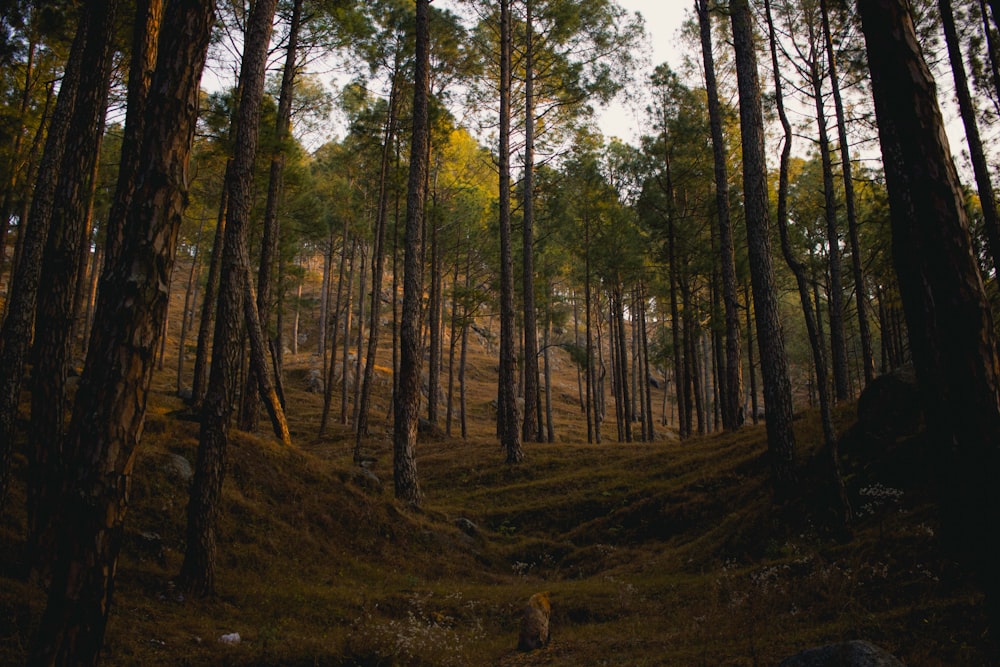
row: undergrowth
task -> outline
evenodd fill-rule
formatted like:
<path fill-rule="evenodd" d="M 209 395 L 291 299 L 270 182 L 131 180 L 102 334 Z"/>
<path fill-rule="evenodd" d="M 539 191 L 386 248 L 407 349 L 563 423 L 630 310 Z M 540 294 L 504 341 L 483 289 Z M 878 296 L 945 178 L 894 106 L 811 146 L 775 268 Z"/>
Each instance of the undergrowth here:
<path fill-rule="evenodd" d="M 137 463 L 103 664 L 110 665 L 676 665 L 680 666 L 769 665 L 812 645 L 857 638 L 872 640 L 913 666 L 997 664 L 976 583 L 941 549 L 933 489 L 913 463 L 927 445 L 919 432 L 880 447 L 857 444 L 843 455 L 848 493 L 855 513 L 849 532 L 832 529 L 821 489 L 824 455 L 817 415 L 805 411 L 796 422 L 802 501 L 780 508 L 772 503 L 763 425 L 680 442 L 664 433 L 653 443 L 582 445 L 577 408 L 569 397 L 560 403 L 559 443 L 526 445 L 525 463 L 507 467 L 492 430 L 488 357 L 472 361 L 482 379 L 469 394 L 474 427 L 470 437 L 425 437 L 418 444 L 418 473 L 424 498 L 421 511 L 408 510 L 393 500 L 391 446 L 380 406 L 364 455 L 373 463 L 367 473 L 353 465 L 354 434 L 336 419 L 326 438 L 315 436 L 321 399 L 301 382 L 316 360 L 305 353 L 289 375 L 288 393 L 295 447 L 286 450 L 266 436 L 235 432 L 229 446 L 216 595 L 205 599 L 186 599 L 171 584 L 182 563 L 189 469 L 197 448 L 197 423 L 170 390 L 174 377 L 158 378 Z M 16 482 L 0 527 L 0 664 L 21 664 L 44 603 L 44 591 L 24 575 L 24 460 L 15 459 Z M 532 592 L 552 592 L 551 644 L 533 653 L 515 652 L 521 607 Z M 854 406 L 841 406 L 837 414 L 840 432 L 850 432 Z M 572 396 L 576 381 L 567 362 L 558 396 Z"/>

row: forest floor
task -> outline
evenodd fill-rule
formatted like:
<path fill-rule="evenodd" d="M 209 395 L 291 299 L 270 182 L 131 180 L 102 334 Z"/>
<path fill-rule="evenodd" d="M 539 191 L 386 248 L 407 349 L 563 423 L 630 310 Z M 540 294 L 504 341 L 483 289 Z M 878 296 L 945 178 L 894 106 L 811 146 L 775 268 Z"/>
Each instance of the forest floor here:
<path fill-rule="evenodd" d="M 307 391 L 308 376 L 319 360 L 307 351 L 288 359 L 286 387 L 294 447 L 284 448 L 268 436 L 266 417 L 257 435 L 233 431 L 229 448 L 219 546 L 216 596 L 187 600 L 171 586 L 182 562 L 189 473 L 197 449 L 198 425 L 177 394 L 173 366 L 156 375 L 135 473 L 103 665 L 575 665 L 767 666 L 810 646 L 851 639 L 870 639 L 914 667 L 997 665 L 1000 661 L 984 619 L 982 599 L 968 573 L 941 549 L 927 447 L 920 432 L 880 440 L 858 436 L 854 404 L 840 406 L 836 415 L 840 432 L 851 433 L 841 454 L 855 516 L 848 532 L 828 529 L 821 431 L 815 411 L 798 414 L 796 432 L 803 499 L 780 509 L 771 501 L 764 425 L 679 442 L 662 425 L 654 443 L 615 443 L 613 422 L 604 425 L 604 444 L 589 446 L 577 399 L 575 367 L 560 355 L 553 393 L 557 443 L 525 445 L 526 459 L 521 465 L 506 466 L 493 431 L 496 361 L 478 342 L 470 359 L 470 437 L 421 436 L 416 452 L 423 507 L 415 512 L 394 501 L 385 368 L 363 453 L 373 461 L 368 473 L 353 465 L 353 432 L 339 421 L 339 394 L 334 397 L 334 424 L 325 438 L 316 436 L 323 395 Z M 0 665 L 21 665 L 44 603 L 41 586 L 23 581 L 19 562 L 24 544 L 24 459 L 18 446 L 15 487 L 0 525 Z M 521 607 L 537 591 L 551 592 L 551 644 L 531 653 L 516 652 Z"/>

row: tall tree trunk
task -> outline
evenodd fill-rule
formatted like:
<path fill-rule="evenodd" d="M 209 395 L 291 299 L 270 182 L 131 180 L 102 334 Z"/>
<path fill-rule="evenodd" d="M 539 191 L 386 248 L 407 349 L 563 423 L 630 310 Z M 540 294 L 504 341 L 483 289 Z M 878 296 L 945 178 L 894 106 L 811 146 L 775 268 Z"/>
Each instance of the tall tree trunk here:
<path fill-rule="evenodd" d="M 228 213 L 230 169 L 231 161 L 227 161 L 223 183 L 212 250 L 203 298 L 200 319 L 195 362 L 193 373 L 191 402 L 193 407 L 200 408 L 207 390 L 209 370 L 209 349 L 217 303 L 217 287 L 219 283 L 224 252 L 226 220 Z"/>
<path fill-rule="evenodd" d="M 135 0 L 136 19 L 133 24 L 132 43 L 124 134 L 122 141 L 122 157 L 119 167 L 115 194 L 108 217 L 105 237 L 105 261 L 108 266 L 112 265 L 120 248 L 125 218 L 131 205 L 131 200 L 137 185 L 135 179 L 140 166 L 135 162 L 139 156 L 138 145 L 143 133 L 145 110 L 153 73 L 157 60 L 157 43 L 164 12 L 164 0 Z"/>
<path fill-rule="evenodd" d="M 995 484 L 998 468 L 997 434 L 1000 430 L 1000 363 L 990 309 L 974 253 L 958 175 L 952 160 L 932 76 L 922 56 L 907 6 L 903 0 L 858 0 L 866 43 L 891 213 L 893 253 L 923 405 L 932 441 L 941 444 L 938 471 L 942 502 L 942 525 L 946 540 L 981 578 L 991 622 L 1000 622 L 1000 575 L 995 566 L 1000 552 L 986 527 L 1000 521 L 1000 499 Z"/>
<path fill-rule="evenodd" d="M 552 382 L 550 344 L 552 329 L 551 307 L 553 298 L 551 280 L 546 285 L 546 313 L 544 326 L 543 357 L 544 367 L 546 431 L 546 442 L 551 443 L 555 441 L 553 416 L 552 393 Z"/>
<path fill-rule="evenodd" d="M 698 0 L 696 9 L 698 14 L 714 159 L 714 175 L 716 186 L 716 205 L 718 220 L 726 335 L 725 394 L 722 399 L 722 411 L 723 427 L 727 430 L 737 429 L 742 423 L 740 407 L 743 399 L 742 360 L 742 347 L 735 261 L 735 248 L 729 212 L 729 193 L 726 143 L 722 127 L 722 116 L 715 71 L 708 0 Z"/>
<path fill-rule="evenodd" d="M 844 331 L 844 314 L 840 238 L 837 222 L 837 206 L 832 163 L 823 95 L 823 75 L 821 71 L 821 51 L 817 46 L 819 38 L 815 33 L 815 26 L 809 25 L 810 43 L 813 47 L 810 54 L 809 67 L 809 76 L 815 104 L 818 135 L 818 146 L 822 166 L 829 283 L 828 300 L 833 377 L 837 401 L 843 401 L 848 398 L 847 363 L 846 341 Z"/>
<path fill-rule="evenodd" d="M 632 442 L 632 429 L 631 406 L 627 380 L 629 376 L 627 345 L 625 341 L 623 290 L 619 285 L 617 291 L 617 305 L 614 313 L 615 319 L 614 325 L 617 329 L 618 354 L 620 365 L 619 375 L 621 379 L 622 413 L 624 417 L 624 433 L 626 442 Z"/>
<path fill-rule="evenodd" d="M 446 403 L 445 432 L 448 437 L 453 433 L 451 428 L 454 412 L 454 404 L 455 362 L 455 357 L 458 340 L 458 287 L 459 263 L 457 259 L 452 271 L 452 292 L 449 331 L 448 360 L 448 373 Z"/>
<path fill-rule="evenodd" d="M 754 350 L 754 327 L 752 323 L 752 309 L 753 304 L 750 285 L 745 283 L 744 288 L 744 298 L 746 305 L 745 315 L 746 319 L 748 371 L 750 383 L 750 403 L 752 420 L 754 424 L 758 424 L 758 397 L 756 367 L 753 350 Z"/>
<path fill-rule="evenodd" d="M 416 0 L 416 56 L 415 63 L 412 138 L 408 179 L 404 250 L 404 291 L 400 332 L 400 362 L 398 392 L 395 398 L 393 445 L 393 466 L 395 497 L 411 506 L 418 507 L 421 496 L 417 476 L 415 452 L 420 395 L 420 381 L 422 358 L 420 339 L 420 314 L 423 278 L 422 247 L 422 230 L 426 197 L 425 183 L 428 171 L 429 149 L 429 26 L 430 0 Z"/>
<path fill-rule="evenodd" d="M 585 404 L 587 424 L 587 443 L 599 442 L 599 434 L 597 414 L 598 408 L 595 399 L 596 390 L 595 383 L 592 323 L 591 302 L 590 240 L 590 220 L 588 214 L 584 222 L 585 238 L 585 267 L 584 290 L 585 340 L 586 359 L 585 368 L 586 379 L 585 384 L 586 389 Z"/>
<path fill-rule="evenodd" d="M 358 309 L 357 326 L 357 334 L 356 338 L 352 394 L 352 407 L 351 422 L 356 432 L 359 418 L 361 377 L 363 372 L 362 365 L 362 350 L 364 337 L 366 278 L 366 263 L 367 257 L 365 244 L 360 244 L 361 263 L 359 270 Z"/>
<path fill-rule="evenodd" d="M 249 341 L 250 355 L 248 376 L 256 377 L 258 394 L 262 400 L 270 418 L 274 435 L 287 447 L 292 444 L 279 390 L 271 380 L 271 369 L 269 363 L 268 347 L 263 334 L 263 328 L 256 305 L 256 300 L 252 285 L 252 277 L 248 258 L 246 267 L 245 280 L 242 286 L 244 291 L 243 310 Z"/>
<path fill-rule="evenodd" d="M 372 288 L 368 345 L 357 422 L 354 455 L 356 461 L 360 460 L 362 440 L 368 435 L 368 420 L 369 406 L 373 385 L 380 330 L 382 284 L 384 277 L 385 238 L 388 221 L 389 183 L 389 171 L 396 131 L 398 87 L 397 80 L 398 62 L 393 75 L 393 82 L 390 92 L 387 117 L 384 131 L 379 180 L 379 197 L 378 210 L 375 223 L 372 265 Z"/>
<path fill-rule="evenodd" d="M 851 253 L 852 271 L 855 287 L 855 295 L 857 307 L 858 329 L 861 346 L 863 369 L 866 384 L 874 378 L 874 361 L 870 328 L 868 316 L 868 302 L 859 237 L 859 225 L 853 181 L 853 169 L 849 144 L 845 111 L 840 88 L 837 61 L 830 24 L 827 0 L 820 0 L 820 5 L 827 56 L 829 74 L 836 113 L 844 187 L 845 204 Z"/>
<path fill-rule="evenodd" d="M 1000 225 L 995 197 L 988 164 L 976 119 L 976 109 L 971 95 L 950 0 L 938 0 L 939 7 L 955 85 L 955 92 L 959 107 L 976 181 L 983 218 L 983 226 L 995 269 L 1000 275 Z"/>
<path fill-rule="evenodd" d="M 442 280 L 440 267 L 441 255 L 439 240 L 440 215 L 434 191 L 426 220 L 430 233 L 430 264 L 429 295 L 426 315 L 429 344 L 428 351 L 427 412 L 428 422 L 436 427 L 438 419 L 440 392 L 442 322 Z"/>
<path fill-rule="evenodd" d="M 500 0 L 500 80 L 499 178 L 500 278 L 500 368 L 498 387 L 498 428 L 501 445 L 506 453 L 506 462 L 511 464 L 521 462 L 524 457 L 518 420 L 515 387 L 517 379 L 516 356 L 513 263 L 511 236 L 510 126 L 511 118 L 511 31 L 510 0 Z"/>
<path fill-rule="evenodd" d="M 646 302 L 644 286 L 640 283 L 640 316 L 639 320 L 640 348 L 640 354 L 643 361 L 643 369 L 642 384 L 645 388 L 645 406 L 643 412 L 646 424 L 646 434 L 649 441 L 653 441 L 655 436 L 652 406 L 652 388 L 650 380 L 652 376 L 649 360 L 649 348 L 646 315 Z"/>
<path fill-rule="evenodd" d="M 28 665 L 70 664 L 91 666 L 98 662 L 110 606 L 118 554 L 121 546 L 132 471 L 152 374 L 152 362 L 169 300 L 165 287 L 175 256 L 177 234 L 184 206 L 188 158 L 193 140 L 198 105 L 199 83 L 211 30 L 213 2 L 173 1 L 165 15 L 160 48 L 141 143 L 139 187 L 131 205 L 119 258 L 103 277 L 92 339 L 76 399 L 65 450 L 65 469 L 74 473 L 65 478 L 57 533 L 59 544 L 45 611 L 35 633 Z"/>
<path fill-rule="evenodd" d="M 351 244 L 351 257 L 346 290 L 346 298 L 344 324 L 343 356 L 341 370 L 341 390 L 340 423 L 345 426 L 348 422 L 347 416 L 349 369 L 351 327 L 353 312 L 353 281 L 359 244 L 355 236 Z"/>
<path fill-rule="evenodd" d="M 347 262 L 348 219 L 345 215 L 343 223 L 342 244 L 336 297 L 331 315 L 329 350 L 330 356 L 324 387 L 323 406 L 318 436 L 323 437 L 326 431 L 331 407 L 337 360 L 337 336 L 343 291 L 345 266 Z M 331 228 L 329 244 L 331 257 L 333 252 L 333 232 Z M 324 337 L 328 334 L 324 331 Z"/>
<path fill-rule="evenodd" d="M 275 147 L 270 157 L 269 179 L 264 214 L 259 268 L 257 278 L 256 308 L 258 312 L 263 332 L 274 346 L 277 336 L 269 335 L 274 266 L 279 252 L 280 220 L 277 212 L 282 199 L 284 181 L 285 143 L 290 130 L 299 32 L 303 0 L 294 0 L 290 19 L 288 39 L 279 95 L 274 142 Z M 256 430 L 259 413 L 259 399 L 256 386 L 262 381 L 271 382 L 267 379 L 257 377 L 259 366 L 253 364 L 244 391 L 244 418 L 241 428 L 248 431 Z"/>
<path fill-rule="evenodd" d="M 675 397 L 678 413 L 677 425 L 679 438 L 683 439 L 691 435 L 690 414 L 685 394 L 688 384 L 685 363 L 686 356 L 682 342 L 683 336 L 683 326 L 681 321 L 678 295 L 680 274 L 678 254 L 673 185 L 670 155 L 664 161 L 664 183 L 667 199 L 667 232 L 668 276 L 670 297 L 671 329 L 674 373 Z"/>
<path fill-rule="evenodd" d="M 618 337 L 616 291 L 613 287 L 609 295 L 608 313 L 609 331 L 609 354 L 612 371 L 612 394 L 614 398 L 617 436 L 619 442 L 624 442 L 624 423 L 627 417 L 623 412 L 624 401 L 622 394 L 623 379 L 622 374 L 622 366 L 619 362 L 619 350 L 617 338 Z"/>
<path fill-rule="evenodd" d="M 38 566 L 44 570 L 50 557 L 52 517 L 46 512 L 59 505 L 54 499 L 63 469 L 63 431 L 65 424 L 66 381 L 72 346 L 73 305 L 83 231 L 94 190 L 95 169 L 107 103 L 113 51 L 112 36 L 118 8 L 117 0 L 93 3 L 82 18 L 87 34 L 83 57 L 88 64 L 81 73 L 58 179 L 39 279 L 33 355 L 31 415 L 29 434 L 28 517 L 29 548 Z"/>
<path fill-rule="evenodd" d="M 768 445 L 776 500 L 780 503 L 791 499 L 797 483 L 795 467 L 795 439 L 792 424 L 792 399 L 770 247 L 768 203 L 763 125 L 760 92 L 750 10 L 747 0 L 732 0 L 731 13 L 739 92 L 743 159 L 744 196 L 750 264 L 767 420 Z"/>
<path fill-rule="evenodd" d="M 182 395 L 184 390 L 183 375 L 184 364 L 186 355 L 186 341 L 190 318 L 188 314 L 194 307 L 194 294 L 198 275 L 199 257 L 202 240 L 202 233 L 204 229 L 204 217 L 200 222 L 198 234 L 189 272 L 181 321 L 181 327 L 178 346 L 176 389 L 178 395 Z"/>
<path fill-rule="evenodd" d="M 524 90 L 525 112 L 525 133 L 522 223 L 522 279 L 523 335 L 524 419 L 522 425 L 522 440 L 526 442 L 542 440 L 539 425 L 540 416 L 537 409 L 539 396 L 538 381 L 538 359 L 536 313 L 534 290 L 533 234 L 534 214 L 534 148 L 535 132 L 533 16 L 532 0 L 525 0 L 525 86 Z"/>
<path fill-rule="evenodd" d="M 776 38 L 771 13 L 769 0 L 765 0 L 765 7 L 772 64 L 774 75 L 776 105 L 784 136 L 780 158 L 777 217 L 782 253 L 796 280 L 813 357 L 820 406 L 821 422 L 829 468 L 830 506 L 837 515 L 837 528 L 846 530 L 852 514 L 839 464 L 838 440 L 834 424 L 827 366 L 823 342 L 810 298 L 808 276 L 805 268 L 794 255 L 789 238 L 787 200 L 789 188 L 789 164 L 793 137 L 792 128 L 785 111 L 777 53 Z"/>
<path fill-rule="evenodd" d="M 0 514 L 5 507 L 25 360 L 32 339 L 42 262 L 56 200 L 56 190 L 83 68 L 83 55 L 87 43 L 88 15 L 101 9 L 88 5 L 83 11 L 71 49 L 50 124 L 30 208 L 30 220 L 22 218 L 19 242 L 24 244 L 12 275 L 6 316 L 0 331 Z"/>
<path fill-rule="evenodd" d="M 572 295 L 573 303 L 573 322 L 574 344 L 577 349 L 580 349 L 579 333 L 578 300 L 578 294 L 574 291 Z M 579 403 L 581 412 L 586 412 L 585 395 L 583 389 L 583 379 L 580 365 L 576 364 Z"/>
<path fill-rule="evenodd" d="M 989 61 L 991 77 L 994 89 L 999 96 L 1000 94 L 1000 44 L 997 43 L 994 31 L 990 25 L 989 11 L 985 0 L 979 0 L 979 7 L 983 28 L 983 32 L 987 47 L 987 53 Z M 1000 104 L 995 97 L 993 103 L 995 111 L 1000 114 Z"/>
<path fill-rule="evenodd" d="M 51 133 L 52 120 L 50 116 L 49 109 L 55 99 L 58 107 L 58 99 L 54 92 L 54 82 L 50 82 L 46 87 L 46 99 L 41 114 L 42 121 L 38 125 L 29 153 L 32 157 L 27 163 L 25 183 L 38 183 L 38 176 L 42 171 L 42 167 L 45 161 L 45 153 L 42 149 L 43 141 L 47 144 L 48 137 Z M 21 206 L 18 217 L 19 223 L 16 228 L 13 259 L 9 272 L 10 297 L 4 302 L 3 316 L 4 322 L 11 309 L 16 276 L 23 256 L 26 243 L 26 233 L 25 228 L 31 220 L 30 212 L 35 192 L 30 196 L 26 193 L 21 199 Z M 65 85 L 67 71 L 64 71 L 62 80 Z M 41 154 L 41 160 L 36 160 L 34 156 Z M 59 115 L 53 112 L 53 118 Z"/>
<path fill-rule="evenodd" d="M 35 54 L 39 46 L 33 34 L 29 38 L 24 68 L 24 83 L 17 115 L 17 126 L 12 133 L 13 139 L 10 154 L 10 159 L 8 168 L 9 176 L 0 209 L 0 277 L 2 277 L 6 258 L 7 241 L 15 191 L 19 183 L 18 177 L 20 170 L 18 166 L 22 158 L 22 144 L 25 132 L 25 121 L 31 101 L 32 86 L 35 70 L 34 66 Z M 0 309 L 0 322 L 2 322 L 3 309 Z M 19 226 L 23 225 L 24 220 L 20 219 Z M 44 126 L 44 121 L 39 123 L 39 127 Z"/>
<path fill-rule="evenodd" d="M 468 301 L 472 281 L 471 276 L 471 260 L 472 252 L 470 247 L 467 251 L 465 272 L 464 293 L 465 297 L 462 306 L 461 348 L 459 365 L 460 411 L 461 435 L 464 441 L 468 437 L 467 424 L 467 412 L 466 373 L 468 346 L 468 330 L 470 326 L 470 312 Z"/>
<path fill-rule="evenodd" d="M 198 453 L 187 512 L 186 548 L 179 579 L 181 589 L 199 596 L 214 592 L 216 557 L 216 527 L 220 510 L 222 484 L 225 472 L 227 443 L 237 378 L 239 373 L 246 283 L 249 264 L 247 244 L 254 164 L 257 150 L 267 51 L 277 0 L 258 0 L 253 7 L 247 32 L 241 71 L 239 113 L 234 154 L 231 166 L 230 190 L 209 383 L 202 408 Z"/>

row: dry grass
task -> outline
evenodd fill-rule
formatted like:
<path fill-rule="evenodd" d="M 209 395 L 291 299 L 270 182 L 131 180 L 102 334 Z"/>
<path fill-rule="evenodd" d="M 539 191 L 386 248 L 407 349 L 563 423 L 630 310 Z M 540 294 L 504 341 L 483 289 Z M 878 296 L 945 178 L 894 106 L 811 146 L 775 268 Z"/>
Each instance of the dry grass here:
<path fill-rule="evenodd" d="M 966 574 L 939 550 L 935 510 L 927 483 L 918 475 L 899 473 L 922 447 L 919 436 L 882 450 L 851 451 L 849 487 L 859 515 L 849 539 L 826 529 L 820 493 L 811 493 L 797 506 L 774 510 L 769 492 L 763 426 L 681 442 L 665 436 L 653 443 L 587 445 L 576 400 L 575 370 L 561 357 L 556 397 L 559 443 L 527 445 L 524 464 L 506 467 L 493 432 L 494 359 L 477 346 L 470 371 L 471 438 L 423 438 L 418 447 L 418 469 L 425 498 L 421 512 L 407 511 L 393 501 L 385 382 L 372 413 L 374 435 L 364 444 L 381 487 L 352 465 L 353 434 L 336 422 L 325 439 L 316 438 L 321 396 L 306 392 L 304 379 L 317 360 L 306 351 L 290 361 L 287 387 L 295 448 L 283 449 L 265 435 L 235 434 L 230 445 L 216 597 L 182 600 L 170 585 L 182 562 L 187 483 L 174 467 L 175 456 L 194 461 L 198 429 L 173 394 L 173 371 L 158 374 L 138 463 L 104 665 L 771 665 L 807 646 L 862 637 L 883 645 L 911 665 L 996 665 L 977 592 Z M 41 610 L 43 591 L 20 580 L 16 565 L 23 540 L 23 489 L 18 481 L 0 536 L 0 664 L 19 664 Z M 538 590 L 552 591 L 552 644 L 528 655 L 515 652 L 520 606 Z M 820 433 L 814 414 L 797 421 L 805 489 L 817 488 Z M 839 412 L 842 430 L 853 420 L 849 406 Z M 227 633 L 240 633 L 239 645 L 219 642 Z M 471 536 L 458 527 L 459 518 L 476 525 Z M 16 474 L 22 480 L 24 459 L 17 459 Z"/>

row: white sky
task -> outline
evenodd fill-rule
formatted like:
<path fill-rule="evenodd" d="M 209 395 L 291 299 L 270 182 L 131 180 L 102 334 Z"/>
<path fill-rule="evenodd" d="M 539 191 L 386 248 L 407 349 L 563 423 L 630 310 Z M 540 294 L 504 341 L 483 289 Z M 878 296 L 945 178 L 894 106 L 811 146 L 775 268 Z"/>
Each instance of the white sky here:
<path fill-rule="evenodd" d="M 677 47 L 678 41 L 677 33 L 686 17 L 694 7 L 694 0 L 617 0 L 619 5 L 632 12 L 638 12 L 643 15 L 650 48 L 650 61 L 642 72 L 635 72 L 635 80 L 641 86 L 655 66 L 667 61 L 675 69 L 680 67 L 682 55 Z M 641 101 L 631 109 L 623 102 L 617 102 L 605 110 L 598 110 L 600 128 L 608 138 L 616 136 L 626 141 L 635 142 L 642 132 L 643 114 Z"/>

